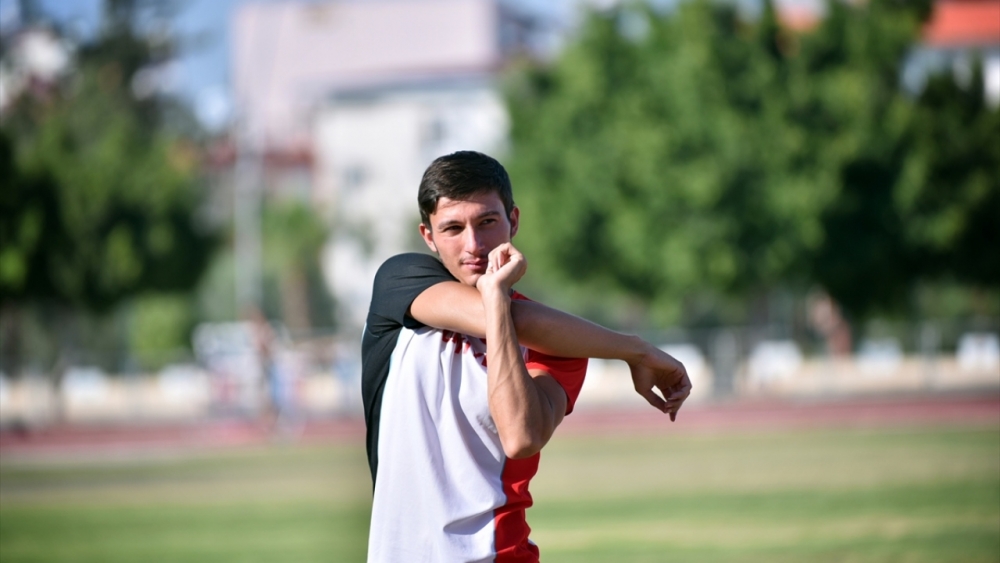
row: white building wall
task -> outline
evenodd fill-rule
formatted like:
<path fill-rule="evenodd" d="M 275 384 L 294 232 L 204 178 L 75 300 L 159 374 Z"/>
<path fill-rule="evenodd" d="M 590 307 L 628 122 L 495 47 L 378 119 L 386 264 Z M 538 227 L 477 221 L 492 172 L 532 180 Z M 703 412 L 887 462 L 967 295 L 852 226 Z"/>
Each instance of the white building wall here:
<path fill-rule="evenodd" d="M 508 119 L 501 97 L 486 79 L 462 83 L 440 83 L 416 87 L 389 89 L 333 99 L 318 115 L 315 136 L 317 179 L 316 200 L 326 207 L 333 226 L 332 234 L 324 252 L 323 270 L 338 305 L 341 327 L 349 329 L 363 326 L 371 296 L 371 283 L 379 264 L 394 254 L 414 250 L 428 251 L 419 238 L 417 192 L 422 173 L 434 158 L 458 150 L 476 150 L 497 156 L 503 150 L 508 130 Z"/>
<path fill-rule="evenodd" d="M 307 146 L 312 129 L 311 114 L 330 92 L 350 88 L 377 86 L 407 78 L 432 77 L 457 72 L 495 70 L 501 62 L 499 34 L 499 10 L 494 0 L 346 0 L 321 2 L 295 0 L 276 2 L 250 2 L 241 4 L 234 12 L 232 24 L 233 80 L 234 95 L 245 133 L 255 145 L 287 148 Z"/>

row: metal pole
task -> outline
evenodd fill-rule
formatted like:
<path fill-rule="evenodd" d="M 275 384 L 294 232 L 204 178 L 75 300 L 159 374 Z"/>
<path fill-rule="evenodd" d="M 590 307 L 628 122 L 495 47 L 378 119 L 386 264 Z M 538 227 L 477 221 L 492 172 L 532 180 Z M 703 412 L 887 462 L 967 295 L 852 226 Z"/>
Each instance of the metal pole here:
<path fill-rule="evenodd" d="M 241 315 L 248 307 L 260 308 L 261 300 L 261 185 L 262 181 L 261 174 L 260 154 L 254 147 L 245 122 L 238 129 L 234 195 L 235 281 L 237 314 Z"/>
<path fill-rule="evenodd" d="M 925 321 L 920 328 L 919 336 L 920 352 L 923 362 L 925 385 L 929 388 L 933 388 L 937 382 L 939 369 L 938 362 L 938 357 L 941 341 L 941 333 L 937 324 L 931 321 Z"/>
<path fill-rule="evenodd" d="M 738 368 L 740 351 L 738 337 L 735 329 L 720 329 L 713 337 L 711 343 L 711 352 L 714 376 L 713 385 L 713 393 L 716 398 L 728 398 L 734 395 L 736 391 L 736 373 Z"/>

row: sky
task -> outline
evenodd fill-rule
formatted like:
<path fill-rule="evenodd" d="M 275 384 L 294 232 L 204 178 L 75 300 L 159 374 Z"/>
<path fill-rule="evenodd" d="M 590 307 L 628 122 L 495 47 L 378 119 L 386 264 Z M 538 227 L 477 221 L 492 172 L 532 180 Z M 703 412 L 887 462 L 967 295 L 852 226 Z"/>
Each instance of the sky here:
<path fill-rule="evenodd" d="M 229 38 L 231 14 L 241 5 L 252 2 L 283 1 L 279 0 L 177 0 L 180 9 L 172 21 L 173 32 L 181 37 L 181 54 L 169 71 L 168 89 L 188 102 L 204 125 L 210 129 L 218 129 L 224 126 L 232 113 L 232 96 L 230 91 Z M 94 33 L 99 23 L 103 0 L 39 0 L 42 10 L 56 19 L 68 25 L 77 35 L 85 37 Z M 566 22 L 577 12 L 580 4 L 602 5 L 612 4 L 617 0 L 502 0 L 507 4 L 544 16 L 550 21 Z M 16 17 L 18 1 L 4 0 L 0 4 L 0 26 L 6 27 L 5 23 Z M 785 4 L 817 4 L 820 0 L 778 0 Z M 757 0 L 734 0 L 743 5 L 755 4 Z M 658 0 L 672 3 L 679 0 Z"/>
<path fill-rule="evenodd" d="M 181 37 L 181 53 L 169 73 L 168 89 L 188 102 L 204 125 L 210 129 L 219 129 L 227 123 L 233 109 L 230 88 L 229 54 L 231 15 L 241 4 L 281 0 L 179 0 L 179 11 L 172 21 L 173 32 Z M 39 4 L 45 13 L 66 24 L 78 36 L 87 37 L 95 32 L 99 24 L 103 0 L 39 0 Z M 0 6 L 0 20 L 6 22 L 17 18 L 17 0 L 4 0 Z M 541 0 L 512 0 L 514 5 L 537 6 Z M 550 1 L 549 5 L 565 9 L 573 0 Z"/>
<path fill-rule="evenodd" d="M 172 21 L 173 31 L 181 37 L 181 53 L 170 69 L 167 88 L 187 101 L 204 124 L 210 128 L 219 128 L 226 123 L 231 112 L 231 96 L 229 90 L 229 21 L 231 12 L 241 4 L 256 0 L 179 0 L 179 11 Z M 45 13 L 68 26 L 75 35 L 86 37 L 93 34 L 99 25 L 103 0 L 41 0 L 39 4 Z M 4 22 L 17 17 L 17 1 L 3 0 L 0 16 Z"/>

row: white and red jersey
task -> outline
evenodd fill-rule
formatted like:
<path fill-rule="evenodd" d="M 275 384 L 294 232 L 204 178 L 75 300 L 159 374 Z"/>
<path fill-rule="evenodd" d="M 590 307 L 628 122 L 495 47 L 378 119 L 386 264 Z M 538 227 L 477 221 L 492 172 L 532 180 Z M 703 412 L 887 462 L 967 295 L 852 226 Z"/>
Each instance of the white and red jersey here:
<path fill-rule="evenodd" d="M 369 459 L 375 484 L 368 552 L 368 562 L 537 562 L 539 549 L 530 541 L 524 510 L 533 503 L 527 485 L 538 469 L 539 455 L 517 461 L 505 457 L 487 402 L 486 343 L 481 339 L 423 326 L 404 315 L 411 302 L 423 289 L 448 278 L 442 265 L 432 256 L 413 254 L 391 258 L 378 273 L 363 348 L 363 390 L 368 428 Z M 586 360 L 551 357 L 522 348 L 528 369 L 541 369 L 552 375 L 565 389 L 568 400 L 567 413 L 571 411 L 586 372 Z"/>

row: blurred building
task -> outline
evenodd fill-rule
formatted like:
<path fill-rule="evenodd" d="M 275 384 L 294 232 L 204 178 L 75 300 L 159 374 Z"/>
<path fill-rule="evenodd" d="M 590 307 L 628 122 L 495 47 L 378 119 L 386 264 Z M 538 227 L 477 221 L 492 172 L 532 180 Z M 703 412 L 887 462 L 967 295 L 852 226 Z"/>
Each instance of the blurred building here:
<path fill-rule="evenodd" d="M 909 90 L 916 92 L 921 90 L 929 75 L 942 72 L 951 72 L 959 83 L 969 83 L 976 61 L 982 65 L 985 98 L 994 107 L 1000 104 L 1000 0 L 945 0 L 935 3 L 933 14 L 923 30 L 923 42 L 915 47 L 903 69 L 903 80 Z"/>
<path fill-rule="evenodd" d="M 418 248 L 416 193 L 422 172 L 433 158 L 462 148 L 496 154 L 502 152 L 507 133 L 507 115 L 494 78 L 506 59 L 523 48 L 528 23 L 491 0 L 383 0 L 368 2 L 294 2 L 245 4 L 233 18 L 233 78 L 243 145 L 264 156 L 264 175 L 272 185 L 294 185 L 300 194 L 305 171 L 308 178 L 308 196 L 329 221 L 333 232 L 324 254 L 323 270 L 337 303 L 343 328 L 362 327 L 370 298 L 371 280 L 379 263 L 395 253 Z"/>
<path fill-rule="evenodd" d="M 908 90 L 918 94 L 930 75 L 950 71 L 960 83 L 967 83 L 977 62 L 982 65 L 985 99 L 994 107 L 1000 104 L 1000 0 L 936 0 L 932 12 L 921 33 L 921 40 L 913 49 L 902 68 L 902 79 Z M 822 3 L 809 0 L 784 0 L 777 2 L 778 16 L 784 26 L 797 32 L 808 32 L 818 25 L 823 16 Z"/>

